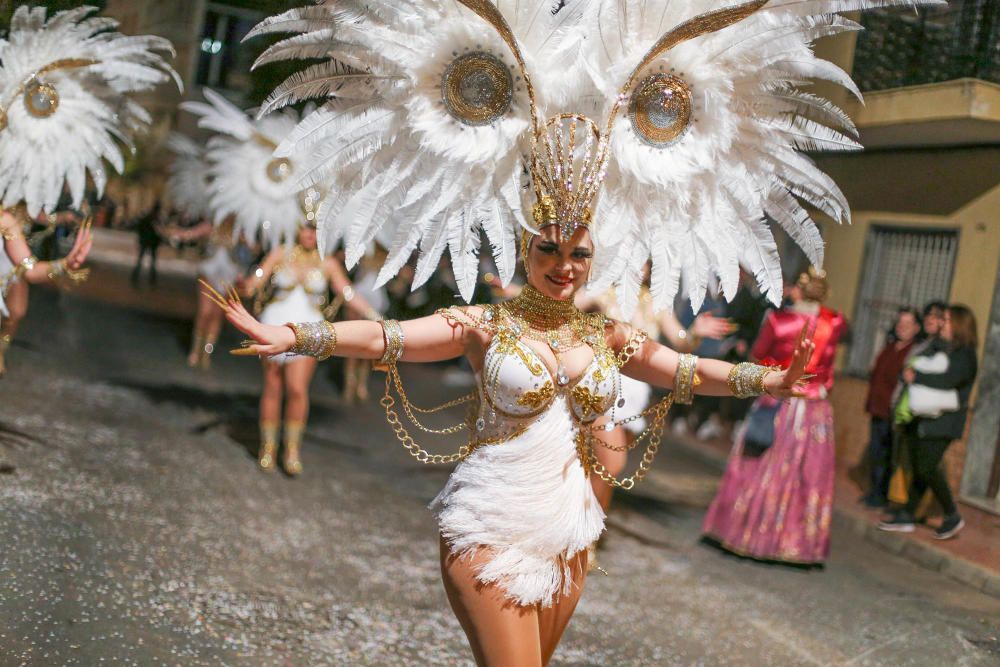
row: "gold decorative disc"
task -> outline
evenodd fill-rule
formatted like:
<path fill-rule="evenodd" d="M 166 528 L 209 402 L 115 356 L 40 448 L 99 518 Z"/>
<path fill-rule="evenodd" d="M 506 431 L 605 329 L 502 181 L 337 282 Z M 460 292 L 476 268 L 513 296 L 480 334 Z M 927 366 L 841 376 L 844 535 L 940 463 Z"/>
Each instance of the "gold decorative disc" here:
<path fill-rule="evenodd" d="M 287 158 L 275 158 L 267 164 L 266 172 L 269 179 L 276 183 L 282 183 L 292 174 L 292 164 Z"/>
<path fill-rule="evenodd" d="M 58 108 L 60 99 L 56 88 L 52 85 L 35 81 L 25 89 L 24 96 L 24 103 L 27 110 L 34 118 L 46 118 L 54 114 Z"/>
<path fill-rule="evenodd" d="M 456 120 L 471 126 L 482 126 L 492 124 L 503 116 L 510 109 L 513 98 L 513 78 L 510 70 L 500 58 L 486 52 L 476 51 L 458 57 L 448 66 L 442 78 L 442 99 L 448 111 Z"/>
<path fill-rule="evenodd" d="M 692 121 L 692 95 L 690 87 L 683 79 L 672 74 L 658 73 L 650 76 L 639 83 L 633 91 L 629 112 L 633 128 L 641 141 L 650 146 L 659 148 L 668 147 L 681 139 L 689 129 Z"/>

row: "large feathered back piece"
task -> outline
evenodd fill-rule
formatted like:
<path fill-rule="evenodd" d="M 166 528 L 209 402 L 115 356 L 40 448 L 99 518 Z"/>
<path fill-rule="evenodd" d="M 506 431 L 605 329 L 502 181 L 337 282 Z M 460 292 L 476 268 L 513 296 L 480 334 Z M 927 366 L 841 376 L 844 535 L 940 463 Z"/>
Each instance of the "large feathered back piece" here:
<path fill-rule="evenodd" d="M 205 153 L 209 178 L 207 207 L 217 225 L 231 215 L 235 217 L 235 234 L 243 233 L 250 239 L 260 237 L 268 246 L 294 242 L 299 225 L 303 219 L 297 189 L 289 186 L 298 174 L 297 160 L 272 155 L 275 150 L 297 125 L 300 116 L 290 109 L 255 119 L 211 89 L 204 89 L 207 103 L 192 101 L 184 102 L 181 107 L 199 117 L 198 126 L 213 132 Z"/>
<path fill-rule="evenodd" d="M 118 23 L 112 19 L 95 16 L 96 8 L 86 6 L 53 14 L 47 20 L 45 8 L 22 6 L 15 10 L 7 38 L 0 40 L 0 194 L 5 207 L 24 203 L 32 216 L 43 210 L 52 212 L 66 186 L 76 207 L 83 200 L 88 172 L 100 196 L 107 181 L 105 160 L 119 173 L 124 169 L 124 158 L 119 143 L 131 146 L 132 137 L 151 122 L 148 113 L 129 96 L 173 79 L 180 89 L 182 83 L 163 55 L 174 55 L 170 42 L 158 36 L 126 36 L 116 31 Z"/>
<path fill-rule="evenodd" d="M 800 151 L 858 149 L 851 119 L 828 101 L 801 89 L 812 79 L 829 79 L 860 95 L 847 74 L 812 53 L 813 40 L 860 27 L 838 13 L 890 5 L 943 4 L 938 0 L 755 0 L 721 5 L 713 0 L 572 0 L 554 14 L 547 3 L 512 0 L 330 0 L 265 20 L 251 34 L 299 32 L 265 51 L 258 63 L 291 58 L 322 59 L 280 85 L 262 109 L 266 112 L 303 99 L 320 98 L 325 104 L 301 122 L 275 153 L 297 161 L 296 188 L 330 181 L 331 194 L 320 209 L 320 243 L 327 251 L 343 241 L 349 265 L 357 261 L 376 234 L 392 240 L 380 280 L 388 280 L 419 250 L 414 288 L 429 278 L 447 247 L 462 296 L 469 300 L 478 277 L 480 238 L 486 235 L 503 282 L 513 275 L 518 230 L 558 223 L 565 237 L 581 224 L 591 228 L 597 250 L 591 285 L 598 290 L 616 284 L 624 312 L 633 310 L 647 264 L 652 264 L 651 287 L 657 310 L 670 309 L 682 281 L 696 308 L 708 289 L 734 296 L 741 265 L 754 273 L 767 295 L 777 303 L 782 292 L 780 264 L 768 219 L 784 228 L 818 267 L 823 261 L 823 243 L 807 205 L 841 222 L 850 218 L 841 190 Z"/>

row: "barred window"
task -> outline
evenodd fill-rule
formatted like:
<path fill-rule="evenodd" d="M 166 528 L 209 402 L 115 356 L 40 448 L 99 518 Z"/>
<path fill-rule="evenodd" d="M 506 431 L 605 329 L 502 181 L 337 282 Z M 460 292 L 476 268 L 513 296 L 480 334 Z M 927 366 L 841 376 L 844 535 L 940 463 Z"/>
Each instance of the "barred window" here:
<path fill-rule="evenodd" d="M 928 230 L 874 225 L 868 232 L 862 278 L 852 326 L 853 336 L 847 362 L 847 371 L 852 374 L 867 375 L 876 355 L 885 343 L 899 309 L 906 307 L 922 308 L 926 303 L 936 300 L 946 301 L 950 292 L 958 244 L 958 232 L 951 230 Z"/>

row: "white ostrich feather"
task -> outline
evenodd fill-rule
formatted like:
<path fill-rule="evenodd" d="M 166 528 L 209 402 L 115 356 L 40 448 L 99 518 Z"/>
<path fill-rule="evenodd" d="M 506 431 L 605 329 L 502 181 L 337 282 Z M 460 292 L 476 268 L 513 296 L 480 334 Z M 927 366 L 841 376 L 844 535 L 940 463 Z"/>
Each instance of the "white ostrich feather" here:
<path fill-rule="evenodd" d="M 837 13 L 879 7 L 941 4 L 935 0 L 775 0 L 765 3 L 705 0 L 573 0 L 554 16 L 548 3 L 517 0 L 328 0 L 263 21 L 253 33 L 298 33 L 268 49 L 260 62 L 294 58 L 324 59 L 289 78 L 270 97 L 263 111 L 318 97 L 324 104 L 286 137 L 275 154 L 296 160 L 296 188 L 329 181 L 333 190 L 319 213 L 320 243 L 326 251 L 344 242 L 349 265 L 358 260 L 373 237 L 389 239 L 389 253 L 378 280 L 387 281 L 417 252 L 416 287 L 429 277 L 447 249 L 463 298 L 471 297 L 479 265 L 476 256 L 485 235 L 503 282 L 511 278 L 523 211 L 533 204 L 521 182 L 532 147 L 532 123 L 562 113 L 583 113 L 603 127 L 617 102 L 627 104 L 634 88 L 622 88 L 655 72 L 674 72 L 692 89 L 694 122 L 674 144 L 657 148 L 641 141 L 624 111 L 610 125 L 604 186 L 593 206 L 596 252 L 591 288 L 597 290 L 616 285 L 625 315 L 636 301 L 648 262 L 655 308 L 668 310 L 681 286 L 697 306 L 707 291 L 735 295 L 741 265 L 751 271 L 772 300 L 780 300 L 782 281 L 777 250 L 767 220 L 784 227 L 817 266 L 823 263 L 823 243 L 809 210 L 816 209 L 838 221 L 850 221 L 844 194 L 801 151 L 858 150 L 856 127 L 841 109 L 805 88 L 816 78 L 830 81 L 861 97 L 849 75 L 812 53 L 813 40 L 860 28 Z M 442 75 L 456 58 L 473 51 L 487 51 L 520 74 L 519 55 L 535 90 L 534 107 L 519 76 L 510 110 L 491 125 L 475 126 L 455 121 L 442 100 Z M 696 17 L 736 7 L 727 27 L 700 28 L 683 40 L 660 40 Z"/>
<path fill-rule="evenodd" d="M 175 155 L 169 169 L 169 177 L 167 183 L 167 189 L 174 208 L 195 219 L 211 218 L 209 190 L 211 182 L 210 166 L 206 158 L 204 147 L 186 136 L 174 133 L 168 137 L 167 146 Z"/>
<path fill-rule="evenodd" d="M 208 103 L 192 101 L 184 102 L 181 108 L 199 116 L 198 125 L 215 133 L 208 142 L 205 154 L 210 182 L 207 205 L 216 224 L 220 224 L 231 215 L 235 218 L 234 235 L 242 234 L 251 239 L 260 237 L 265 244 L 270 246 L 294 242 L 299 225 L 303 219 L 298 193 L 303 189 L 291 186 L 298 176 L 298 160 L 288 160 L 288 176 L 278 180 L 274 179 L 278 159 L 272 154 L 299 122 L 299 115 L 291 109 L 259 118 L 241 110 L 215 91 L 205 88 L 204 95 Z"/>
<path fill-rule="evenodd" d="M 155 36 L 125 36 L 117 31 L 118 23 L 112 19 L 94 16 L 97 8 L 85 6 L 57 13 L 46 19 L 46 9 L 21 6 L 13 14 L 10 32 L 0 43 L 0 102 L 6 122 L 0 130 L 0 195 L 5 206 L 24 203 L 32 216 L 55 208 L 65 185 L 76 207 L 84 197 L 88 173 L 100 196 L 107 181 L 105 162 L 121 173 L 125 162 L 118 141 L 130 147 L 133 136 L 147 127 L 151 119 L 144 109 L 128 96 L 171 80 L 181 87 L 180 78 L 163 57 L 174 55 L 169 41 Z M 54 88 L 59 101 L 49 116 L 32 115 L 24 102 L 25 92 L 37 82 Z"/>

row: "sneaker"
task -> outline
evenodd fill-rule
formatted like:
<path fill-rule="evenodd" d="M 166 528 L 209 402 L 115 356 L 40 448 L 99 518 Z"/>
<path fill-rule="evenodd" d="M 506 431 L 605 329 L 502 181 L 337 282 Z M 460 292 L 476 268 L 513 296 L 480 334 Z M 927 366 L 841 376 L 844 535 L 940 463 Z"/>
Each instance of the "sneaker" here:
<path fill-rule="evenodd" d="M 904 511 L 900 511 L 890 518 L 880 521 L 878 525 L 879 529 L 890 532 L 897 532 L 912 533 L 915 529 L 915 521 L 912 515 Z"/>
<path fill-rule="evenodd" d="M 964 521 L 959 514 L 956 513 L 945 517 L 940 526 L 934 531 L 934 539 L 944 540 L 949 539 L 957 535 L 965 525 Z"/>

